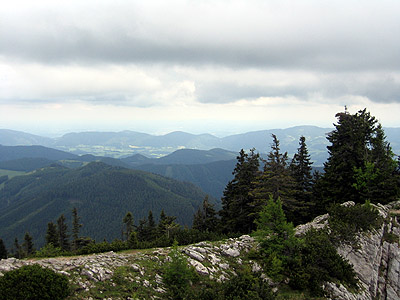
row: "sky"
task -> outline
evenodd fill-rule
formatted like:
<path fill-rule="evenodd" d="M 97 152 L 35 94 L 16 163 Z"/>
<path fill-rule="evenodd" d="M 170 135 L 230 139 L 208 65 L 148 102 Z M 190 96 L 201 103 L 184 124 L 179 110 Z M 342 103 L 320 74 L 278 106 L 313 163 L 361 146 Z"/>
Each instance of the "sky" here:
<path fill-rule="evenodd" d="M 400 127 L 400 0 L 348 0 L 344 1 L 330 0 L 202 0 L 138 1 L 134 0 L 36 1 L 13 0 L 2 3 L 0 10 L 0 127 L 51 136 L 73 131 L 113 131 L 130 130 L 158 134 L 179 130 L 194 133 L 212 133 L 220 136 L 249 131 L 305 125 L 332 127 L 337 113 L 346 105 L 351 114 L 366 107 L 385 127 Z"/>

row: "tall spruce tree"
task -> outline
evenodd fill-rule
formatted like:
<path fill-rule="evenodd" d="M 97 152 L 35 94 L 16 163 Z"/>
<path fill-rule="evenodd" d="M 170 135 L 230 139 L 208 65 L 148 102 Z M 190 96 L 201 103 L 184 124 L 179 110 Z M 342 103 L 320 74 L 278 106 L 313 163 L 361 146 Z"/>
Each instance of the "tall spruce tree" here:
<path fill-rule="evenodd" d="M 69 251 L 70 248 L 68 231 L 68 227 L 66 223 L 66 219 L 63 213 L 58 219 L 57 221 L 58 239 L 60 248 L 64 251 Z"/>
<path fill-rule="evenodd" d="M 24 252 L 26 256 L 28 256 L 32 255 L 35 251 L 34 247 L 33 240 L 32 236 L 27 232 L 26 232 L 24 237 L 24 241 L 22 247 Z"/>
<path fill-rule="evenodd" d="M 14 241 L 14 256 L 19 259 L 22 258 L 23 258 L 23 251 L 21 245 L 19 243 L 18 238 L 15 238 Z"/>
<path fill-rule="evenodd" d="M 51 244 L 55 247 L 59 247 L 59 240 L 58 236 L 57 227 L 53 222 L 49 222 L 47 226 L 47 230 L 45 240 L 46 238 L 46 243 L 47 245 Z"/>
<path fill-rule="evenodd" d="M 78 248 L 79 238 L 79 234 L 80 228 L 84 225 L 80 224 L 80 218 L 78 215 L 77 209 L 78 208 L 74 207 L 72 213 L 72 228 L 73 250 L 75 250 L 75 252 Z"/>
<path fill-rule="evenodd" d="M 395 173 L 395 165 L 390 146 L 385 140 L 384 132 L 381 126 L 373 116 L 364 109 L 352 115 L 347 111 L 337 114 L 338 122 L 335 126 L 335 130 L 330 133 L 327 138 L 331 144 L 328 148 L 329 156 L 327 161 L 324 166 L 325 173 L 322 178 L 322 189 L 326 208 L 331 202 L 340 203 L 351 200 L 357 203 L 362 203 L 367 199 L 376 202 L 386 203 L 395 199 L 398 195 L 398 189 L 395 178 L 391 178 Z"/>
<path fill-rule="evenodd" d="M 123 219 L 123 223 L 125 224 L 125 232 L 126 240 L 128 240 L 130 236 L 134 229 L 134 220 L 133 216 L 131 212 L 127 212 Z"/>
<path fill-rule="evenodd" d="M 165 235 L 168 239 L 169 239 L 172 233 L 179 228 L 179 224 L 176 223 L 176 217 L 174 216 L 169 216 L 165 214 L 164 210 L 163 208 L 160 214 L 160 219 L 158 225 L 158 230 L 159 236 Z"/>
<path fill-rule="evenodd" d="M 248 154 L 242 149 L 237 157 L 237 162 L 233 172 L 234 178 L 227 185 L 224 191 L 222 199 L 222 208 L 220 212 L 221 218 L 222 228 L 224 232 L 250 233 L 255 227 L 254 221 L 256 216 L 253 204 L 254 200 L 253 196 L 249 192 L 253 190 L 256 179 L 259 174 L 259 153 L 256 154 L 254 148 Z"/>
<path fill-rule="evenodd" d="M 298 203 L 299 210 L 295 216 L 297 218 L 292 222 L 296 224 L 308 222 L 312 216 L 313 206 L 312 195 L 313 181 L 312 168 L 312 164 L 305 141 L 306 141 L 305 137 L 301 135 L 299 142 L 299 147 L 297 153 L 295 153 L 290 165 L 291 174 L 295 181 L 296 184 L 294 197 Z"/>
<path fill-rule="evenodd" d="M 295 192 L 296 184 L 294 178 L 293 178 L 289 169 L 287 152 L 282 153 L 280 150 L 280 144 L 275 134 L 272 134 L 273 141 L 271 145 L 271 150 L 268 155 L 264 165 L 264 169 L 261 175 L 257 179 L 254 188 L 251 192 L 251 194 L 254 198 L 253 206 L 256 208 L 256 212 L 260 211 L 262 207 L 266 205 L 268 200 L 271 196 L 273 200 L 281 199 L 284 210 L 289 221 L 293 221 L 299 209 L 298 204 L 295 198 Z"/>
<path fill-rule="evenodd" d="M 8 257 L 8 253 L 4 243 L 2 239 L 0 237 L 0 260 L 2 259 L 6 259 Z"/>
<path fill-rule="evenodd" d="M 217 214 L 212 203 L 209 202 L 209 198 L 207 194 L 203 201 L 202 205 L 197 211 L 194 216 L 193 224 L 192 228 L 200 231 L 207 232 L 213 232 L 217 230 L 218 225 L 218 221 Z"/>

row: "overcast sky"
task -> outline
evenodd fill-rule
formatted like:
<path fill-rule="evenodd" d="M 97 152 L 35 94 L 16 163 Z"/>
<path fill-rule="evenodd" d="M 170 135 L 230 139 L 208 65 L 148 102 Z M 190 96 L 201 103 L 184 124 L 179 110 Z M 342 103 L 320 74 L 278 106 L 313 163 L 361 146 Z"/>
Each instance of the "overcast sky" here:
<path fill-rule="evenodd" d="M 385 125 L 400 128 L 400 0 L 345 0 L 296 0 L 230 1 L 219 0 L 101 1 L 97 0 L 73 1 L 12 1 L 2 2 L 0 10 L 0 127 L 44 134 L 57 134 L 70 131 L 101 130 L 133 130 L 159 134 L 179 130 L 195 133 L 209 132 L 219 135 L 257 130 L 305 125 L 331 127 L 335 120 L 335 114 L 347 105 L 351 113 L 365 107 Z"/>

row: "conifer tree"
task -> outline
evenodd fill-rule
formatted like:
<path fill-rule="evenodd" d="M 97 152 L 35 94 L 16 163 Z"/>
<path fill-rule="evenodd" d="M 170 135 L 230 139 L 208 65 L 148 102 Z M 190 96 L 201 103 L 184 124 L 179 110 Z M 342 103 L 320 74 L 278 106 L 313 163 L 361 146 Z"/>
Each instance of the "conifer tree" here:
<path fill-rule="evenodd" d="M 78 208 L 74 207 L 72 213 L 73 220 L 72 223 L 72 230 L 73 246 L 73 250 L 77 250 L 78 248 L 79 231 L 82 226 L 83 225 L 78 222 L 80 222 L 80 218 L 78 215 L 77 209 Z"/>
<path fill-rule="evenodd" d="M 8 257 L 8 253 L 6 248 L 2 239 L 0 237 L 0 260 L 2 259 L 6 259 Z"/>
<path fill-rule="evenodd" d="M 25 254 L 28 256 L 29 256 L 35 252 L 35 251 L 32 239 L 33 241 L 33 239 L 31 235 L 27 232 L 26 231 L 24 238 L 24 242 L 22 246 Z"/>
<path fill-rule="evenodd" d="M 194 216 L 193 224 L 192 228 L 201 231 L 213 232 L 216 231 L 218 225 L 218 221 L 217 214 L 212 203 L 209 202 L 209 198 L 207 194 L 203 201 L 202 205 L 197 211 Z"/>
<path fill-rule="evenodd" d="M 158 231 L 160 235 L 160 236 L 164 234 L 165 234 L 167 238 L 170 238 L 171 233 L 175 231 L 175 230 L 179 228 L 179 225 L 175 222 L 176 218 L 175 216 L 167 216 L 164 211 L 163 208 L 160 214 L 160 218 L 158 226 Z"/>
<path fill-rule="evenodd" d="M 295 192 L 294 196 L 298 204 L 299 209 L 294 216 L 293 223 L 297 224 L 304 223 L 310 220 L 312 213 L 312 194 L 313 180 L 311 162 L 307 147 L 305 142 L 306 140 L 304 136 L 301 136 L 299 142 L 299 147 L 297 153 L 295 153 L 290 165 L 291 176 L 294 178 L 296 186 L 295 187 Z"/>
<path fill-rule="evenodd" d="M 19 259 L 22 258 L 23 258 L 23 253 L 21 245 L 19 243 L 18 238 L 15 238 L 14 243 L 15 257 Z"/>
<path fill-rule="evenodd" d="M 259 173 L 259 154 L 254 152 L 254 148 L 248 154 L 242 149 L 237 157 L 237 162 L 233 172 L 234 178 L 227 185 L 224 191 L 222 199 L 222 208 L 220 212 L 221 218 L 221 222 L 224 232 L 231 232 L 250 233 L 255 227 L 254 223 L 255 217 L 255 213 L 253 204 L 254 198 L 249 192 L 253 190 L 256 179 Z"/>
<path fill-rule="evenodd" d="M 337 114 L 338 122 L 335 126 L 335 130 L 329 134 L 327 138 L 331 145 L 327 147 L 329 154 L 328 159 L 324 166 L 325 173 L 322 178 L 322 188 L 327 207 L 331 202 L 340 203 L 351 200 L 357 203 L 363 203 L 366 199 L 371 198 L 371 201 L 385 203 L 394 199 L 398 196 L 398 188 L 394 177 L 395 171 L 395 165 L 390 146 L 385 140 L 384 132 L 381 126 L 373 116 L 364 109 L 353 115 L 347 111 Z M 369 190 L 364 190 L 366 186 Z"/>
<path fill-rule="evenodd" d="M 66 220 L 64 214 L 63 214 L 58 218 L 57 222 L 58 238 L 60 248 L 64 251 L 69 251 L 70 246 L 69 243 L 68 227 L 66 223 Z"/>
<path fill-rule="evenodd" d="M 289 169 L 287 152 L 282 153 L 280 150 L 280 144 L 275 134 L 272 134 L 273 142 L 271 145 L 271 150 L 269 153 L 265 162 L 263 173 L 258 177 L 254 188 L 251 192 L 254 198 L 253 205 L 258 213 L 262 207 L 265 206 L 270 196 L 276 201 L 279 197 L 281 199 L 287 218 L 291 221 L 295 219 L 295 216 L 299 208 L 299 206 L 294 196 L 295 192 L 296 184 Z"/>
<path fill-rule="evenodd" d="M 133 216 L 131 212 L 127 212 L 123 219 L 123 223 L 125 224 L 125 232 L 126 240 L 128 240 L 130 236 L 134 229 L 134 220 Z"/>
<path fill-rule="evenodd" d="M 46 239 L 46 243 L 47 245 L 51 244 L 55 247 L 59 247 L 59 239 L 57 230 L 57 226 L 52 222 L 49 222 L 47 226 Z"/>
<path fill-rule="evenodd" d="M 157 234 L 157 229 L 156 224 L 154 219 L 153 214 L 151 210 L 149 210 L 147 219 L 145 231 L 147 236 L 147 239 L 145 240 L 151 241 L 155 239 Z"/>

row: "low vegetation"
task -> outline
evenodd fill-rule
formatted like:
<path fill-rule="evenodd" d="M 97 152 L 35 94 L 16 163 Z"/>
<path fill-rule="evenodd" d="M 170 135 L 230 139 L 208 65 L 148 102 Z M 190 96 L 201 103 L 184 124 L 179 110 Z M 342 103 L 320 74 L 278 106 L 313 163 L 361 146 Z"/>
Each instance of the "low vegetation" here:
<path fill-rule="evenodd" d="M 56 273 L 50 269 L 44 268 L 38 265 L 28 265 L 12 271 L 6 272 L 0 279 L 0 300 L 35 300 L 39 299 L 44 300 L 59 300 L 66 299 L 71 293 L 69 281 L 67 276 Z"/>

